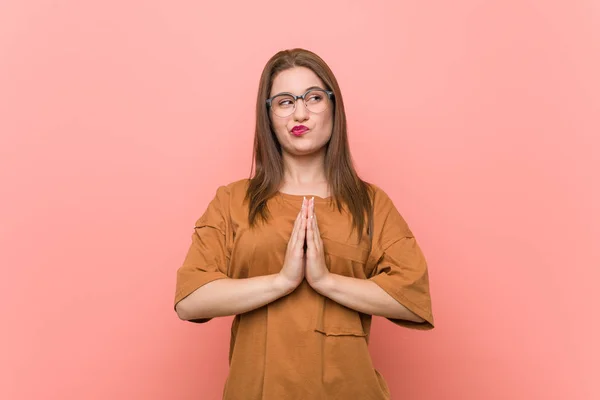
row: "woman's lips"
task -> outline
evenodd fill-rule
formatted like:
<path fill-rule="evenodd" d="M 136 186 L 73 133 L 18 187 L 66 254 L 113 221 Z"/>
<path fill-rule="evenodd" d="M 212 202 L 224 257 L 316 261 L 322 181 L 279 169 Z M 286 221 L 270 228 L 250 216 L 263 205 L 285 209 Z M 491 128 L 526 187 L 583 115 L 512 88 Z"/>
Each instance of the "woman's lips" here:
<path fill-rule="evenodd" d="M 292 129 L 291 133 L 296 136 L 300 136 L 307 132 L 309 130 L 306 126 L 302 126 L 296 126 Z"/>

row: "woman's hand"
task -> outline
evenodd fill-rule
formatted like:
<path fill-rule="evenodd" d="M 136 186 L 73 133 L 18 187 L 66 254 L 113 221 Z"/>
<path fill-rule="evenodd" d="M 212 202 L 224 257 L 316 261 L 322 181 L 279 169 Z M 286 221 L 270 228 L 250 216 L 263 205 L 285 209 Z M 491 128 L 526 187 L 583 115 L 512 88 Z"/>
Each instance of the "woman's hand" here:
<path fill-rule="evenodd" d="M 306 251 L 306 269 L 305 273 L 307 281 L 316 291 L 321 292 L 330 273 L 326 265 L 322 239 L 319 231 L 318 224 L 314 210 L 314 197 L 309 201 L 308 208 L 308 213 L 306 233 L 307 250 Z"/>
<path fill-rule="evenodd" d="M 304 199 L 301 209 L 297 217 L 289 240 L 283 266 L 277 277 L 277 284 L 281 286 L 284 291 L 291 292 L 301 283 L 305 276 L 305 265 L 304 245 L 306 237 L 306 232 L 308 209 L 308 200 Z"/>

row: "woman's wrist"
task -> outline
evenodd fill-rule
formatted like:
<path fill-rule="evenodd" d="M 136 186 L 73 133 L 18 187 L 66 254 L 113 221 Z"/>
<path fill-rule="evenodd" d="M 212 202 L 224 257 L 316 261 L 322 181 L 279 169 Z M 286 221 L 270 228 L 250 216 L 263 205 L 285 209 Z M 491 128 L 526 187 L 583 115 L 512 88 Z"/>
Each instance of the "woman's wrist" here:
<path fill-rule="evenodd" d="M 282 296 L 286 295 L 292 292 L 299 285 L 290 280 L 280 273 L 275 274 L 273 284 L 277 292 L 282 294 Z"/>

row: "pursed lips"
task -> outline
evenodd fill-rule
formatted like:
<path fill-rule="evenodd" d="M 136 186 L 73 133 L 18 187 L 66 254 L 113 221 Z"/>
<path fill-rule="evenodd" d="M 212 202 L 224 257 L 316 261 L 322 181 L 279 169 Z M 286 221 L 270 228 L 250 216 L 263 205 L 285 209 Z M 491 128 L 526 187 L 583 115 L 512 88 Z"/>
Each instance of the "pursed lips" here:
<path fill-rule="evenodd" d="M 304 134 L 305 132 L 309 130 L 309 128 L 303 125 L 297 125 L 299 126 L 295 126 L 292 130 L 291 133 L 297 136 Z"/>

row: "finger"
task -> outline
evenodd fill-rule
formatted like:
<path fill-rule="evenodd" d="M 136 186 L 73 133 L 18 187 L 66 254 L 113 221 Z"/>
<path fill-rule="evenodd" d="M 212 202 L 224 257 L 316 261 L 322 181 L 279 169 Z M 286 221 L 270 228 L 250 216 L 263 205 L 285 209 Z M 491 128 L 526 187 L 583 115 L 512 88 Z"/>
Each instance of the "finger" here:
<path fill-rule="evenodd" d="M 289 239 L 288 244 L 291 243 L 295 242 L 295 241 L 297 237 L 299 228 L 298 227 L 301 216 L 301 210 L 298 214 L 294 223 L 292 232 Z"/>
<path fill-rule="evenodd" d="M 311 207 L 310 216 L 307 220 L 307 250 L 310 250 L 311 255 L 315 256 L 317 249 L 315 243 L 314 219 L 312 216 L 313 211 L 312 210 L 314 207 L 314 203 L 311 199 Z"/>
<path fill-rule="evenodd" d="M 306 236 L 307 245 L 309 246 L 313 246 L 312 245 L 314 234 L 313 229 L 312 218 L 309 218 L 305 221 L 307 221 Z"/>
<path fill-rule="evenodd" d="M 300 222 L 300 226 L 299 231 L 297 236 L 296 245 L 301 248 L 303 248 L 306 235 L 306 218 L 302 217 Z"/>
<path fill-rule="evenodd" d="M 322 247 L 322 239 L 321 237 L 316 214 L 315 213 L 313 219 L 313 223 L 314 239 L 315 245 L 318 251 L 321 251 Z"/>
<path fill-rule="evenodd" d="M 301 223 L 303 221 L 301 221 L 303 214 L 305 206 L 303 200 L 303 203 L 300 212 L 299 212 L 294 224 L 292 233 L 290 237 L 289 243 L 293 243 L 297 240 L 300 229 Z"/>
<path fill-rule="evenodd" d="M 314 215 L 312 215 L 310 220 L 311 238 L 312 245 L 314 248 L 317 253 L 319 249 L 318 242 L 318 234 L 316 230 L 316 225 Z"/>
<path fill-rule="evenodd" d="M 306 205 L 305 208 L 305 212 L 304 217 L 308 219 L 310 214 L 310 200 L 305 198 Z"/>
<path fill-rule="evenodd" d="M 306 226 L 306 220 L 304 217 L 302 220 L 302 224 L 298 238 L 294 247 L 298 253 L 304 256 L 305 252 L 305 248 Z"/>

